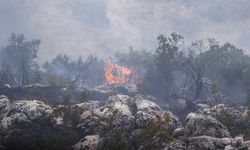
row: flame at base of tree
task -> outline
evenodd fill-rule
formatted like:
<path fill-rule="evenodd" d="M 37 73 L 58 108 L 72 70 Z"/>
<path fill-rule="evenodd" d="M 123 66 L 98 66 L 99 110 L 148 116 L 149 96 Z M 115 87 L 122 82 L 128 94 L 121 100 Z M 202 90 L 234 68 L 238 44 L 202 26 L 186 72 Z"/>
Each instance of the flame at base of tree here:
<path fill-rule="evenodd" d="M 106 64 L 105 73 L 105 78 L 108 83 L 117 84 L 121 84 L 134 83 L 134 84 L 136 83 L 135 76 L 131 68 L 114 63 L 113 63 L 112 59 L 109 59 Z"/>

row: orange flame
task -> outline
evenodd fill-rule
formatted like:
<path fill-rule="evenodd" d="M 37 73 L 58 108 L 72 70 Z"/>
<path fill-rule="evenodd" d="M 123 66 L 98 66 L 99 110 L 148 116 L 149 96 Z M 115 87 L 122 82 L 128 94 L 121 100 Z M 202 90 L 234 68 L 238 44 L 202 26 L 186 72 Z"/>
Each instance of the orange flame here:
<path fill-rule="evenodd" d="M 124 84 L 129 82 L 130 78 L 132 75 L 132 70 L 130 68 L 117 64 L 113 63 L 111 59 L 109 60 L 108 61 L 106 65 L 105 74 L 105 78 L 107 82 L 115 84 L 120 83 L 120 84 Z"/>

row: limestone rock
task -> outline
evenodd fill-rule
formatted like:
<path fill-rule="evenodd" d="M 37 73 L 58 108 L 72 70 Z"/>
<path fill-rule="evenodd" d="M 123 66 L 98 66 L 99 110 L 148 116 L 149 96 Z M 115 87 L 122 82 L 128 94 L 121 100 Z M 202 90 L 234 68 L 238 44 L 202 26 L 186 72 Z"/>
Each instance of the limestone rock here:
<path fill-rule="evenodd" d="M 90 135 L 86 136 L 78 142 L 78 143 L 73 146 L 73 149 L 76 150 L 86 149 L 91 150 L 96 150 L 99 142 L 99 135 Z"/>
<path fill-rule="evenodd" d="M 206 115 L 201 114 L 189 113 L 187 117 L 186 118 L 187 123 L 185 127 L 185 131 L 187 136 L 200 136 L 204 135 L 221 138 L 227 137 L 231 137 L 231 136 L 227 128 L 217 120 L 216 119 Z"/>

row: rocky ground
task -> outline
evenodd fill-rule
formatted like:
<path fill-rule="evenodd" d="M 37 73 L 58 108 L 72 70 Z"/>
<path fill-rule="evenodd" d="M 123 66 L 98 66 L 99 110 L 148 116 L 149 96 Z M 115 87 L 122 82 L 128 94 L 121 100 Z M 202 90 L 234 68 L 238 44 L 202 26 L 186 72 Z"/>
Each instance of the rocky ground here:
<path fill-rule="evenodd" d="M 138 95 L 130 96 L 117 94 L 108 97 L 107 101 L 87 101 L 83 103 L 75 104 L 66 103 L 65 105 L 53 106 L 48 105 L 43 102 L 35 100 L 21 100 L 11 101 L 5 96 L 0 96 L 0 149 L 88 149 L 92 150 L 99 149 L 109 150 L 116 149 L 133 150 L 142 149 L 191 150 L 212 150 L 216 149 L 227 150 L 250 150 L 250 143 L 248 135 L 249 121 L 250 119 L 248 111 L 244 109 L 238 109 L 221 104 L 212 107 L 205 104 L 197 104 L 197 109 L 187 115 L 185 121 L 180 122 L 178 118 L 169 111 L 163 109 L 155 103 L 153 98 L 148 96 Z"/>

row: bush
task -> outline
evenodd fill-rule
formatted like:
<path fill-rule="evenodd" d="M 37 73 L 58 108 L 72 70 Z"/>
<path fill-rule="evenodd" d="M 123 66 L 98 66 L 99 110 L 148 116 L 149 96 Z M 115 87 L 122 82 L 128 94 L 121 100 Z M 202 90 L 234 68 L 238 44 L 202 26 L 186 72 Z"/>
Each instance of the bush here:
<path fill-rule="evenodd" d="M 89 93 L 85 91 L 81 92 L 80 98 L 80 102 L 87 102 L 89 99 Z"/>
<path fill-rule="evenodd" d="M 143 149 L 153 149 L 160 148 L 161 145 L 159 145 L 156 143 L 155 143 L 154 139 L 159 139 L 158 143 L 167 142 L 171 140 L 171 136 L 173 131 L 172 132 L 169 126 L 169 123 L 172 119 L 171 114 L 170 114 L 166 112 L 160 119 L 152 119 L 146 127 L 142 129 L 142 133 L 140 134 L 139 141 L 140 145 L 143 145 Z"/>
<path fill-rule="evenodd" d="M 223 111 L 216 115 L 216 119 L 219 121 L 228 128 L 229 132 L 233 135 L 231 136 L 237 136 L 238 132 L 239 134 L 239 129 L 237 128 L 237 124 L 236 119 L 238 118 L 236 118 L 226 111 L 224 109 Z"/>

